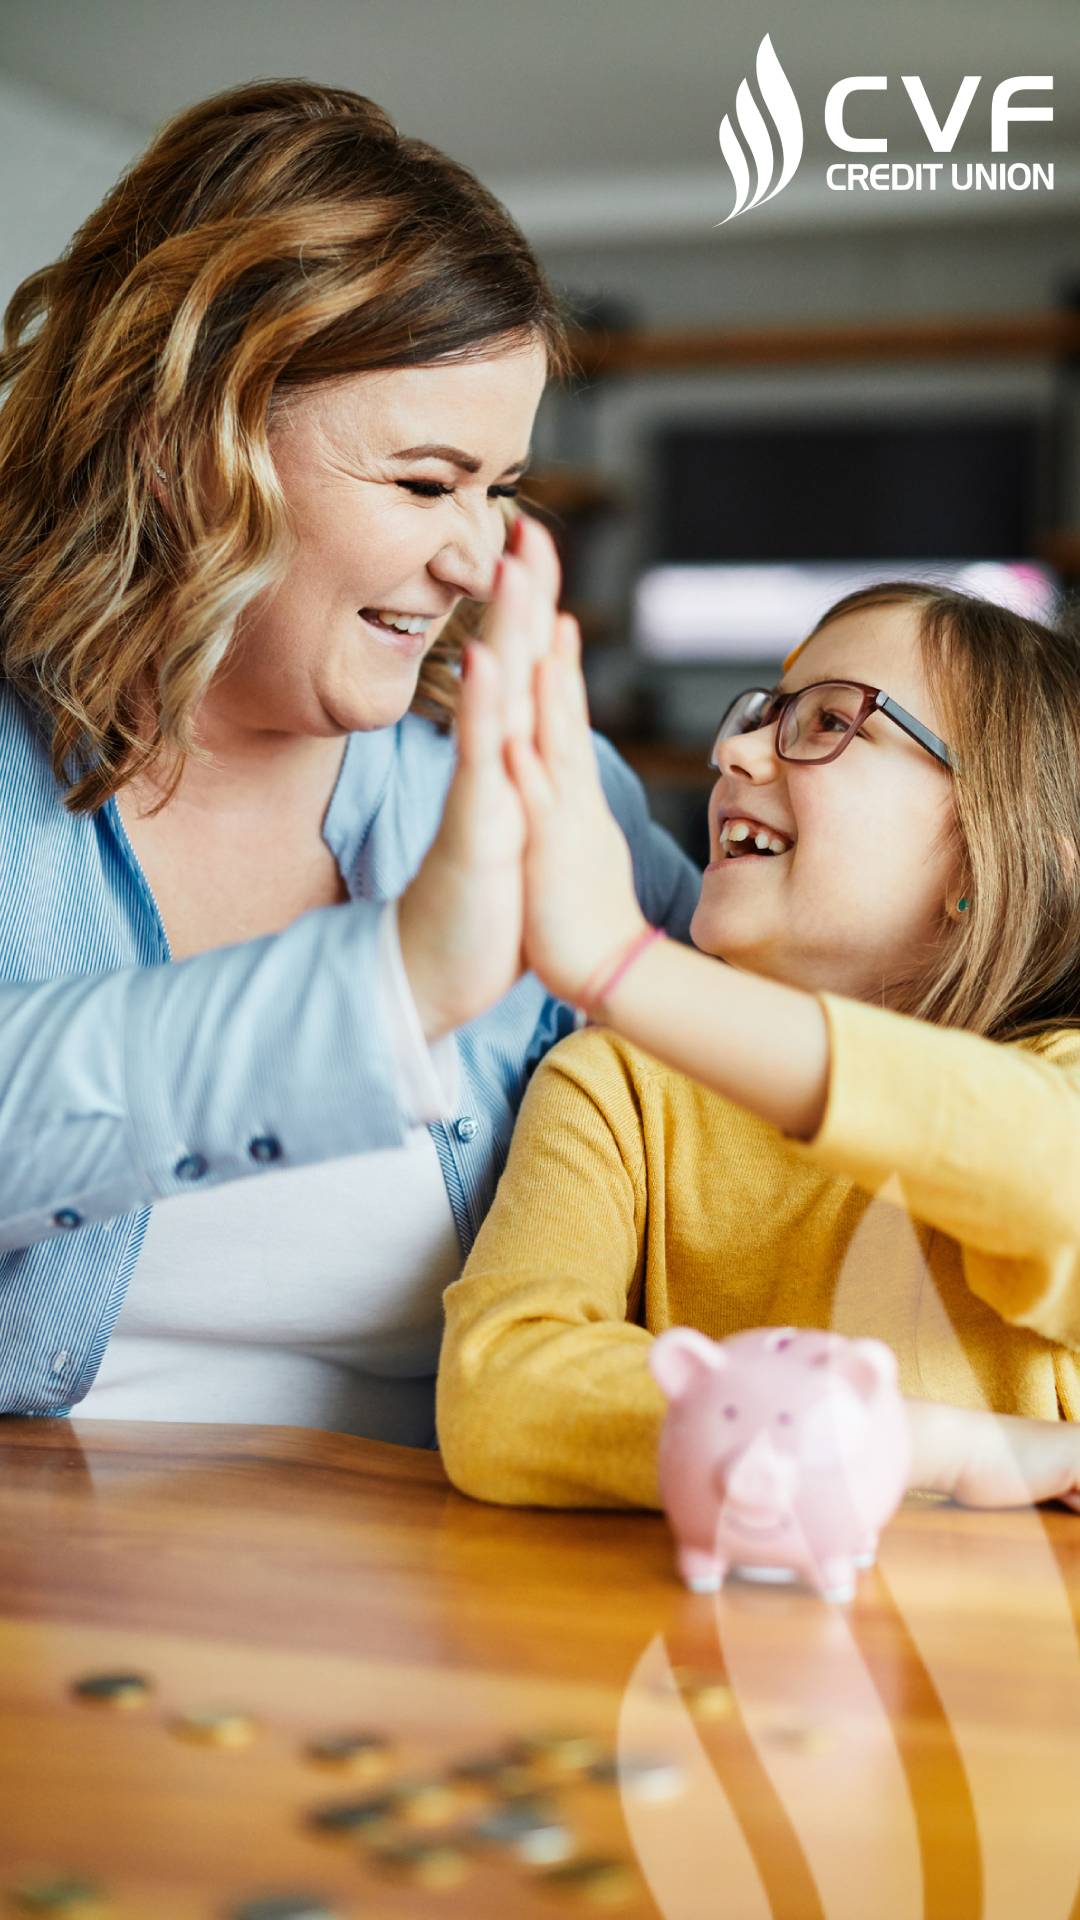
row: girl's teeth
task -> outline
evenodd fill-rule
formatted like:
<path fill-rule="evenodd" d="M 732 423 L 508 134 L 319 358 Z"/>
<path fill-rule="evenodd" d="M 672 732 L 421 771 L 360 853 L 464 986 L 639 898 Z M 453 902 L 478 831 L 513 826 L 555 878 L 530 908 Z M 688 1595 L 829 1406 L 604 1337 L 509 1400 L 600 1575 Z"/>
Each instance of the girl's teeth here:
<path fill-rule="evenodd" d="M 750 827 L 745 822 L 738 822 L 727 830 L 727 838 L 732 841 L 740 842 L 748 837 L 750 833 Z"/>
<path fill-rule="evenodd" d="M 764 830 L 757 833 L 754 837 L 754 843 L 759 850 L 764 850 L 770 846 L 771 836 Z"/>

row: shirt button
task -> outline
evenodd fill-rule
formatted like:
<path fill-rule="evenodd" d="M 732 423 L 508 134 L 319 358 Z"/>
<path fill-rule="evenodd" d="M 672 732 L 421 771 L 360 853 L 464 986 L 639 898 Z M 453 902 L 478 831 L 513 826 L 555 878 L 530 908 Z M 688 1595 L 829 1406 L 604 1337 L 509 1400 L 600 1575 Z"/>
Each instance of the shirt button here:
<path fill-rule="evenodd" d="M 54 1225 L 66 1229 L 76 1228 L 82 1224 L 82 1216 L 74 1208 L 62 1208 L 53 1215 Z"/>
<path fill-rule="evenodd" d="M 53 1354 L 50 1363 L 52 1374 L 59 1374 L 64 1371 L 68 1364 L 71 1354 L 66 1350 L 60 1350 Z"/>
<path fill-rule="evenodd" d="M 475 1117 L 468 1114 L 459 1118 L 455 1123 L 454 1130 L 458 1139 L 465 1142 L 471 1141 L 479 1131 L 479 1124 Z"/>
<path fill-rule="evenodd" d="M 253 1138 L 248 1145 L 248 1152 L 251 1158 L 259 1163 L 269 1163 L 280 1158 L 283 1151 L 280 1141 L 276 1137 L 267 1135 Z"/>
<path fill-rule="evenodd" d="M 208 1164 L 205 1158 L 198 1154 L 190 1154 L 181 1158 L 175 1165 L 173 1169 L 174 1175 L 182 1180 L 193 1181 L 201 1179 L 208 1170 Z"/>

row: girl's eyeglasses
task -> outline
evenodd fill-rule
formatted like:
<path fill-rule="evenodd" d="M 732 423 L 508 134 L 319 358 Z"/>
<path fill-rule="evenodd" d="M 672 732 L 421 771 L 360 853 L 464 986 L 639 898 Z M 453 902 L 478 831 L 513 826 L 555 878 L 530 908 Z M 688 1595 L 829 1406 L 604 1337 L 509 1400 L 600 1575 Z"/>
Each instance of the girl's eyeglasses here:
<path fill-rule="evenodd" d="M 882 711 L 916 742 L 954 772 L 959 770 L 956 758 L 942 740 L 880 688 L 848 680 L 815 683 L 788 694 L 753 687 L 737 696 L 724 714 L 710 754 L 709 766 L 717 768 L 716 749 L 723 740 L 777 723 L 776 751 L 778 758 L 797 763 L 825 763 L 837 759 L 870 715 Z"/>

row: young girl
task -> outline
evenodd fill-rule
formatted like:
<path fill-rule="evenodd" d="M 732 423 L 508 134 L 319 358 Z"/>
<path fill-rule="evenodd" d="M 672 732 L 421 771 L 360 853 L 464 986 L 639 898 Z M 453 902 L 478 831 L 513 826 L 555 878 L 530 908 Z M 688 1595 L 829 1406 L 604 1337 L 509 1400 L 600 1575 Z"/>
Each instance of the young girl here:
<path fill-rule="evenodd" d="M 627 851 L 597 782 L 573 622 L 561 617 L 553 653 L 536 671 L 536 734 L 505 749 L 527 818 L 526 957 L 548 987 L 592 1019 L 545 1058 L 528 1088 L 496 1199 L 460 1281 L 449 1288 L 438 1398 L 439 1439 L 450 1478 L 477 1498 L 551 1505 L 657 1504 L 656 1449 L 665 1404 L 645 1364 L 652 1337 L 678 1323 L 719 1338 L 761 1324 L 816 1326 L 885 1339 L 897 1355 L 915 1441 L 914 1483 L 983 1505 L 1061 1497 L 1080 1507 L 1080 1333 L 1080 640 L 984 602 L 928 586 L 886 583 L 841 599 L 786 662 L 778 688 L 744 693 L 723 718 L 713 752 L 709 859 L 691 932 L 698 953 L 650 932 L 634 900 Z M 467 664 L 474 729 L 497 696 L 495 662 L 474 648 Z M 503 565 L 528 595 L 520 562 Z"/>

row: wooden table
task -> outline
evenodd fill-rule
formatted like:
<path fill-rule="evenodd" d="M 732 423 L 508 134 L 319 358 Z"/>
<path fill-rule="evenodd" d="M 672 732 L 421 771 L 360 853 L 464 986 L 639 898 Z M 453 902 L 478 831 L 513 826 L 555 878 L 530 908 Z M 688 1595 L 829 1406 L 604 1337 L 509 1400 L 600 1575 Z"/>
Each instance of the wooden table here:
<path fill-rule="evenodd" d="M 806 1592 L 731 1583 L 718 1600 L 686 1594 L 673 1578 L 666 1527 L 658 1515 L 523 1512 L 476 1505 L 450 1490 L 435 1455 L 294 1429 L 6 1420 L 0 1424 L 0 1888 L 47 1870 L 100 1882 L 115 1920 L 222 1920 L 253 1894 L 310 1889 L 344 1917 L 432 1914 L 535 1920 L 597 1911 L 589 1895 L 545 1880 L 545 1869 L 494 1849 L 466 1855 L 466 1878 L 442 1889 L 401 1880 L 365 1839 L 329 1839 L 308 1824 L 313 1807 L 370 1789 L 317 1766 L 304 1752 L 311 1738 L 359 1727 L 394 1736 L 396 1776 L 429 1776 L 523 1735 L 591 1735 L 619 1757 L 623 1786 L 556 1774 L 560 1755 L 536 1762 L 583 1851 L 630 1863 L 630 1877 L 606 1881 L 612 1912 L 687 1920 L 1063 1920 L 1080 1914 L 1080 1518 L 1059 1509 L 986 1515 L 923 1502 L 901 1510 L 851 1608 L 831 1608 Z M 175 1717 L 211 1706 L 238 1706 L 258 1719 L 257 1738 L 232 1751 L 177 1738 Z M 121 1669 L 150 1675 L 155 1691 L 138 1711 L 82 1704 L 70 1690 L 80 1676 Z M 656 1800 L 631 1791 L 632 1759 L 672 1761 L 679 1790 Z"/>

